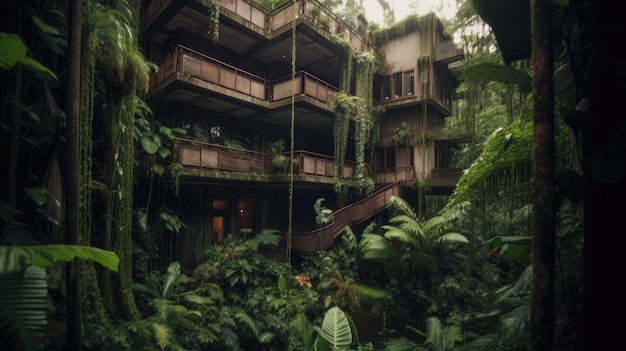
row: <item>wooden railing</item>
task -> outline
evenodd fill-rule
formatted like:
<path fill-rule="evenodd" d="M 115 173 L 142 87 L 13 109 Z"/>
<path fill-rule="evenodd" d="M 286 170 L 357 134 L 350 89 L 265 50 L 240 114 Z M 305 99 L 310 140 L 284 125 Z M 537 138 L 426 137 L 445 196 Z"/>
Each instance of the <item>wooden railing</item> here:
<path fill-rule="evenodd" d="M 288 98 L 293 94 L 297 95 L 302 94 L 326 104 L 331 104 L 335 102 L 335 95 L 339 89 L 324 81 L 304 71 L 297 72 L 294 78 L 289 76 L 278 79 L 272 82 L 263 78 L 188 48 L 179 45 L 173 53 L 166 56 L 159 66 L 158 72 L 152 77 L 150 88 L 153 88 L 176 73 L 181 73 L 216 85 L 234 91 L 268 102 L 277 101 Z"/>
<path fill-rule="evenodd" d="M 387 172 L 380 171 L 376 173 L 375 180 L 375 184 L 389 184 L 401 181 L 407 182 L 415 179 L 415 173 L 413 167 L 402 167 L 393 169 Z"/>
<path fill-rule="evenodd" d="M 249 23 L 254 25 L 266 32 L 269 39 L 272 32 L 283 29 L 288 28 L 292 22 L 302 15 L 312 22 L 317 22 L 322 15 L 327 19 L 327 23 L 324 29 L 329 31 L 333 34 L 338 34 L 344 36 L 352 45 L 357 51 L 363 51 L 367 49 L 368 43 L 366 37 L 347 24 L 335 13 L 317 0 L 304 0 L 297 2 L 288 2 L 283 6 L 271 12 L 271 13 L 253 1 L 243 0 L 221 0 L 221 5 L 223 10 L 227 10 L 233 13 Z M 153 0 L 148 2 L 145 8 L 145 16 L 146 22 L 150 22 L 161 10 L 174 1 L 172 0 Z"/>
<path fill-rule="evenodd" d="M 402 190 L 402 182 L 397 182 L 380 189 L 364 199 L 344 207 L 334 212 L 330 216 L 334 219 L 332 223 L 326 226 L 315 230 L 303 231 L 294 231 L 292 235 L 292 249 L 301 252 L 313 252 L 317 250 L 326 250 L 334 245 L 334 239 L 343 232 L 346 227 L 350 225 L 363 222 L 370 218 L 377 213 L 383 210 L 392 196 L 401 196 Z"/>
<path fill-rule="evenodd" d="M 174 161 L 186 166 L 210 169 L 243 172 L 250 172 L 264 174 L 266 171 L 266 155 L 262 153 L 241 149 L 206 143 L 197 141 L 181 139 L 174 139 Z"/>
<path fill-rule="evenodd" d="M 437 187 L 454 187 L 457 183 L 461 176 L 462 172 L 460 168 L 451 168 L 435 168 L 431 170 L 431 174 L 429 182 L 430 186 Z"/>
<path fill-rule="evenodd" d="M 272 94 L 271 101 L 279 101 L 291 97 L 293 93 L 296 95 L 303 94 L 320 101 L 324 103 L 335 103 L 335 95 L 339 90 L 339 89 L 308 73 L 303 71 L 298 71 L 293 79 L 289 76 L 277 79 L 271 83 Z"/>
<path fill-rule="evenodd" d="M 174 161 L 184 166 L 224 171 L 247 172 L 268 175 L 288 175 L 290 153 L 283 153 L 271 154 L 235 148 L 192 140 L 177 138 L 174 142 Z M 331 178 L 335 177 L 334 169 L 336 161 L 334 157 L 297 149 L 293 154 L 294 164 L 293 171 L 295 175 L 308 175 Z M 350 178 L 354 177 L 355 163 L 350 161 L 344 161 L 341 178 Z M 285 168 L 278 170 L 272 164 L 273 158 L 282 156 L 286 161 Z"/>

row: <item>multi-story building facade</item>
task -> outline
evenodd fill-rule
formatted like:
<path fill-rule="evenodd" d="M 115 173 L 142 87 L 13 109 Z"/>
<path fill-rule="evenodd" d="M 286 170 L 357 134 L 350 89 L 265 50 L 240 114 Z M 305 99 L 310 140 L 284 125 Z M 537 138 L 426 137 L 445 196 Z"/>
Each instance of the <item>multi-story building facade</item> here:
<path fill-rule="evenodd" d="M 428 184 L 431 192 L 450 193 L 461 171 L 452 167 L 448 156 L 450 141 L 459 136 L 441 133 L 446 118 L 452 114 L 452 101 L 458 80 L 447 64 L 462 59 L 462 53 L 444 33 L 442 23 L 432 14 L 402 24 L 404 30 L 384 32 L 373 38 L 362 21 L 358 30 L 344 23 L 338 16 L 315 0 L 294 1 L 270 11 L 248 0 L 153 0 L 146 2 L 143 29 L 144 55 L 160 67 L 153 77 L 146 99 L 156 120 L 166 125 L 185 129 L 187 134 L 174 140 L 172 162 L 180 166 L 175 189 L 161 196 L 162 203 L 176 212 L 195 234 L 172 237 L 164 245 L 163 259 L 192 264 L 194 250 L 223 241 L 226 235 L 272 228 L 285 232 L 293 228 L 292 246 L 295 251 L 309 251 L 320 248 L 319 234 L 309 240 L 304 232 L 318 229 L 312 204 L 323 197 L 325 206 L 335 211 L 335 225 L 328 228 L 322 247 L 332 246 L 332 238 L 346 225 L 364 220 L 380 211 L 391 194 L 398 194 L 419 182 Z M 370 137 L 374 140 L 360 163 L 356 160 L 362 153 L 353 144 L 357 131 L 353 120 L 346 129 L 348 145 L 338 149 L 337 99 L 340 95 L 351 96 L 358 90 L 355 66 L 360 55 L 377 56 L 383 67 L 367 83 L 373 92 L 367 104 L 384 107 L 384 115 L 377 119 Z M 366 194 L 356 191 L 364 178 L 370 179 L 375 190 Z M 343 189 L 343 196 L 337 196 L 339 187 Z"/>

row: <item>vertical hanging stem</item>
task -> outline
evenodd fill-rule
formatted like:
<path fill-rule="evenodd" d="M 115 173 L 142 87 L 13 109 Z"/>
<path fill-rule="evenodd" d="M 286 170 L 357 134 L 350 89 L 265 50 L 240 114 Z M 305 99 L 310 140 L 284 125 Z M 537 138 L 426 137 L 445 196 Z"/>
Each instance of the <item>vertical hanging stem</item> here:
<path fill-rule="evenodd" d="M 533 215 L 532 272 L 531 295 L 531 349 L 534 351 L 553 350 L 553 345 L 555 324 L 554 285 L 556 206 L 556 192 L 554 142 L 554 98 L 553 75 L 553 44 L 551 2 L 544 0 L 531 0 L 531 29 L 533 85 L 532 93 L 533 99 L 532 111 L 534 126 L 532 155 Z"/>

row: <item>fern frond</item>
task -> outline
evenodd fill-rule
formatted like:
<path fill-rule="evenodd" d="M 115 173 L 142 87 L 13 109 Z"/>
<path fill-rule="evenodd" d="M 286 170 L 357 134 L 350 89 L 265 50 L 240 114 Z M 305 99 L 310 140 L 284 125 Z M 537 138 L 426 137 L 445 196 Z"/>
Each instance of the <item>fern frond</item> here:
<path fill-rule="evenodd" d="M 172 333 L 171 329 L 167 326 L 155 322 L 152 326 L 153 336 L 155 341 L 160 348 L 164 351 L 172 342 Z"/>
<path fill-rule="evenodd" d="M 385 346 L 384 351 L 412 351 L 419 350 L 419 345 L 416 343 L 410 340 L 405 337 L 400 337 L 396 338 L 389 338 L 384 344 Z"/>
<path fill-rule="evenodd" d="M 376 222 L 374 221 L 372 221 L 364 228 L 362 232 L 363 234 L 368 233 L 374 233 L 376 226 Z"/>
<path fill-rule="evenodd" d="M 258 338 L 260 334 L 259 329 L 257 325 L 255 320 L 243 310 L 238 310 L 235 314 L 235 318 L 240 322 L 249 327 L 255 337 Z"/>
<path fill-rule="evenodd" d="M 363 234 L 360 245 L 362 255 L 363 259 L 378 260 L 393 260 L 398 258 L 396 252 L 391 244 L 391 242 L 384 237 L 380 235 L 376 234 Z"/>
<path fill-rule="evenodd" d="M 383 226 L 384 230 L 385 228 L 384 238 L 391 241 L 396 240 L 406 243 L 414 245 L 418 245 L 419 241 L 417 239 L 414 235 L 410 235 L 410 232 L 404 229 L 389 225 Z"/>
<path fill-rule="evenodd" d="M 400 214 L 404 214 L 416 219 L 418 218 L 412 208 L 402 197 L 393 195 L 390 199 L 386 205 L 390 209 L 392 214 L 395 215 Z"/>
<path fill-rule="evenodd" d="M 456 243 L 469 243 L 469 240 L 462 234 L 455 232 L 450 232 L 443 235 L 436 240 L 436 242 L 440 244 L 451 243 L 455 242 Z"/>
<path fill-rule="evenodd" d="M 204 296 L 199 295 L 195 293 L 190 293 L 182 295 L 182 299 L 185 301 L 190 302 L 197 304 L 204 305 L 210 305 L 215 303 L 215 300 L 210 297 Z"/>

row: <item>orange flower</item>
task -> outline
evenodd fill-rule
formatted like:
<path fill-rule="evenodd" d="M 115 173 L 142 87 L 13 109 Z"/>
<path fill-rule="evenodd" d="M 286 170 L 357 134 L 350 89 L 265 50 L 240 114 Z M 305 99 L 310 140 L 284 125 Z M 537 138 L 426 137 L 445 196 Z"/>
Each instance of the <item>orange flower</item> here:
<path fill-rule="evenodd" d="M 300 274 L 296 276 L 295 277 L 296 282 L 298 282 L 300 287 L 305 286 L 305 284 L 308 288 L 312 288 L 312 284 L 310 281 L 310 277 Z"/>

